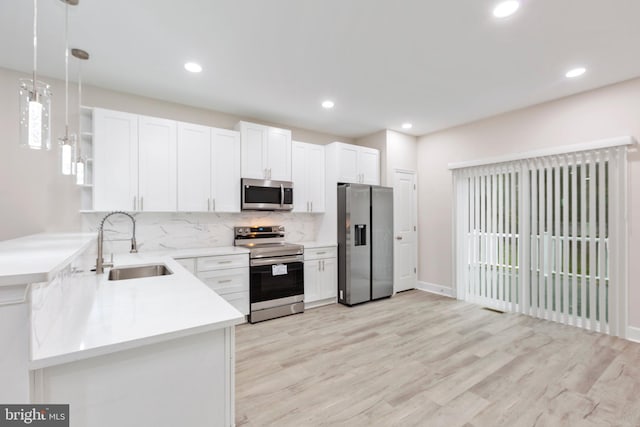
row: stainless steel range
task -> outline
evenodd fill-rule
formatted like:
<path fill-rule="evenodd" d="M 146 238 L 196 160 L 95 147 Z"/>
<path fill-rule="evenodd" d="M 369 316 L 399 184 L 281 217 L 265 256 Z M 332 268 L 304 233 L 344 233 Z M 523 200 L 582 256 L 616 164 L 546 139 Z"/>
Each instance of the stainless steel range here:
<path fill-rule="evenodd" d="M 283 226 L 261 226 L 259 227 L 234 227 L 235 246 L 242 246 L 250 249 L 250 309 L 249 322 L 253 323 L 297 313 L 302 313 L 304 309 L 304 279 L 303 246 L 284 242 L 285 230 Z"/>

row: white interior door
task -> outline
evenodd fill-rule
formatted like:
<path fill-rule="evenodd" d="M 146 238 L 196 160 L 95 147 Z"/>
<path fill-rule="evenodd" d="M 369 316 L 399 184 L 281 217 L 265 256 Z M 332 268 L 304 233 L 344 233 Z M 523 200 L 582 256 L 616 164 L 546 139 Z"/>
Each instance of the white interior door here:
<path fill-rule="evenodd" d="M 394 293 L 415 288 L 417 280 L 417 227 L 416 176 L 415 172 L 395 170 L 394 175 L 394 230 L 395 234 L 394 257 Z"/>

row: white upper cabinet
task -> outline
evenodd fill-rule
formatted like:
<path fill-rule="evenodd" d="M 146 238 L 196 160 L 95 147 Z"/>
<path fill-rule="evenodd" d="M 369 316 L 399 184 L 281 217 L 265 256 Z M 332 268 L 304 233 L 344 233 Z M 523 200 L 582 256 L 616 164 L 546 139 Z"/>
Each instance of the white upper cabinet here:
<path fill-rule="evenodd" d="M 218 212 L 240 212 L 240 183 L 241 177 L 240 170 L 241 154 L 240 133 L 232 130 L 218 129 L 214 128 L 212 130 L 211 171 L 212 187 L 211 199 L 211 210 Z"/>
<path fill-rule="evenodd" d="M 176 121 L 143 116 L 139 116 L 139 203 L 138 210 L 156 212 L 177 210 L 177 125 Z"/>
<path fill-rule="evenodd" d="M 138 115 L 95 108 L 93 119 L 94 141 L 94 161 L 93 180 L 94 184 L 93 201 L 93 209 L 99 211 L 124 210 L 136 210 L 138 199 Z"/>
<path fill-rule="evenodd" d="M 338 174 L 339 176 L 338 181 L 348 183 L 360 183 L 359 152 L 361 147 L 345 144 L 339 144 L 338 151 Z"/>
<path fill-rule="evenodd" d="M 183 123 L 178 123 L 178 152 L 177 157 L 178 187 L 177 194 L 179 211 L 194 212 L 201 212 L 210 210 L 211 186 L 211 128 L 205 126 Z"/>
<path fill-rule="evenodd" d="M 332 143 L 336 145 L 337 161 L 338 182 L 367 184 L 372 185 L 380 185 L 380 160 L 379 151 L 371 148 L 341 143 Z"/>
<path fill-rule="evenodd" d="M 209 211 L 224 212 L 238 212 L 240 208 L 240 141 L 239 132 L 184 123 L 178 123 L 178 211 L 205 212 Z"/>
<path fill-rule="evenodd" d="M 379 151 L 375 149 L 360 146 L 358 163 L 361 176 L 361 184 L 380 185 L 380 166 Z"/>
<path fill-rule="evenodd" d="M 291 181 L 291 131 L 247 122 L 239 122 L 235 128 L 241 132 L 241 176 L 245 178 L 264 179 Z"/>
<path fill-rule="evenodd" d="M 292 144 L 292 180 L 294 184 L 294 212 L 315 212 L 320 213 L 325 211 L 325 157 L 324 146 L 293 141 Z"/>

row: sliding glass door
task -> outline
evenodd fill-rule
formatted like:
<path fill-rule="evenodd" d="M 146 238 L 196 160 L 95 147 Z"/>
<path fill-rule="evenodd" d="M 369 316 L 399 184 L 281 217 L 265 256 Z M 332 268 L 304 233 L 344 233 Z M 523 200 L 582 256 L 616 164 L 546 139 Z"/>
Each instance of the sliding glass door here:
<path fill-rule="evenodd" d="M 624 326 L 625 301 L 623 284 L 625 249 L 624 212 L 626 148 L 610 148 L 601 150 L 541 157 L 454 170 L 455 196 L 455 214 L 456 280 L 459 297 L 495 309 L 520 313 L 617 335 Z"/>

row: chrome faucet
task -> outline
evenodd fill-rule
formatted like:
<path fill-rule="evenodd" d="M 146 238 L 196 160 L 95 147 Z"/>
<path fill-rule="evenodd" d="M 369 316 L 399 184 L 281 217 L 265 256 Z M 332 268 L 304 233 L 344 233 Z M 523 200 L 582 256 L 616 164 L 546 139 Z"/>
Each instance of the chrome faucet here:
<path fill-rule="evenodd" d="M 101 220 L 98 233 L 97 245 L 96 274 L 102 274 L 104 271 L 104 267 L 113 267 L 113 260 L 109 263 L 104 263 L 103 252 L 103 230 L 105 221 L 111 216 L 117 214 L 121 214 L 126 216 L 130 218 L 133 226 L 131 242 L 131 248 L 130 253 L 137 253 L 137 245 L 136 241 L 135 232 L 136 225 L 135 218 L 130 214 L 126 212 L 122 211 L 114 211 L 109 213 Z"/>

